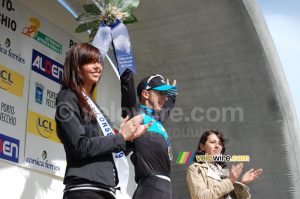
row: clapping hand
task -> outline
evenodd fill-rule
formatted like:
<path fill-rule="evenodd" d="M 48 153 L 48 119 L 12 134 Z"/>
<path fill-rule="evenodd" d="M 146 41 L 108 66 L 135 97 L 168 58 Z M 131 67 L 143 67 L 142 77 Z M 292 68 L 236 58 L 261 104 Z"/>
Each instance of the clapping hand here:
<path fill-rule="evenodd" d="M 128 115 L 122 122 L 120 126 L 120 133 L 125 137 L 123 138 L 127 141 L 132 141 L 133 139 L 138 137 L 142 135 L 151 127 L 154 122 L 153 120 L 149 123 L 144 125 L 140 125 L 143 120 L 144 116 L 144 114 L 141 114 L 134 117 L 129 120 L 128 121 L 129 117 Z"/>
<path fill-rule="evenodd" d="M 235 166 L 233 165 L 230 171 L 229 178 L 232 182 L 233 183 L 235 183 L 239 177 L 242 172 L 243 167 L 243 163 L 239 163 L 239 164 Z"/>
<path fill-rule="evenodd" d="M 259 177 L 262 172 L 262 169 L 257 169 L 259 170 L 254 171 L 254 169 L 251 169 L 245 173 L 242 178 L 242 181 L 240 181 L 244 184 L 246 184 L 254 181 Z"/>

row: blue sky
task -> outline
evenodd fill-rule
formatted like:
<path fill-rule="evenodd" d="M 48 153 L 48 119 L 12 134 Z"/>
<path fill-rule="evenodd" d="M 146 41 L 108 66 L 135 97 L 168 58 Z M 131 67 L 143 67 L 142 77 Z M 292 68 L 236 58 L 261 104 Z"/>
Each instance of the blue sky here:
<path fill-rule="evenodd" d="M 292 96 L 299 124 L 300 118 L 300 0 L 257 0 L 259 4 L 262 11 L 276 47 L 283 68 Z"/>

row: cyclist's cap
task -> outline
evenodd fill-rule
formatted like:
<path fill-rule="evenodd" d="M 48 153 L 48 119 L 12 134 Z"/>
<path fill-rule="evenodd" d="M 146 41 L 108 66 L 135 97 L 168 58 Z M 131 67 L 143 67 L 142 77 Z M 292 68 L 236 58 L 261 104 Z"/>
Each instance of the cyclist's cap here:
<path fill-rule="evenodd" d="M 143 90 L 150 90 L 152 89 L 160 91 L 166 91 L 168 97 L 176 94 L 177 92 L 177 86 L 169 85 L 166 84 L 163 77 L 161 75 L 157 74 L 155 75 L 149 76 L 143 79 L 139 84 L 137 88 L 137 94 L 140 98 L 140 96 Z"/>

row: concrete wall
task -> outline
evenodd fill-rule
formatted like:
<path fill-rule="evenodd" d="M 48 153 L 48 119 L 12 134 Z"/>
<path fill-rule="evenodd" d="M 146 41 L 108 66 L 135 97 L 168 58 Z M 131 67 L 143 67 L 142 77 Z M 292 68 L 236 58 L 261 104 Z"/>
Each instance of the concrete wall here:
<path fill-rule="evenodd" d="M 134 13 L 138 17 L 139 23 L 128 26 L 131 39 L 138 72 L 137 81 L 152 73 L 159 73 L 168 78 L 177 80 L 179 93 L 176 105 L 179 109 L 166 123 L 175 159 L 172 164 L 172 183 L 175 199 L 190 198 L 186 181 L 186 173 L 189 165 L 175 163 L 181 151 L 195 151 L 202 132 L 207 129 L 218 128 L 223 132 L 229 140 L 227 147 L 227 154 L 232 155 L 238 154 L 250 155 L 250 162 L 244 164 L 244 171 L 261 168 L 264 170 L 261 176 L 256 182 L 249 184 L 251 195 L 255 198 L 295 198 L 299 193 L 299 128 L 296 118 L 293 104 L 284 74 L 272 40 L 257 2 L 252 0 L 193 0 L 189 1 L 171 0 L 155 1 L 142 1 Z"/>

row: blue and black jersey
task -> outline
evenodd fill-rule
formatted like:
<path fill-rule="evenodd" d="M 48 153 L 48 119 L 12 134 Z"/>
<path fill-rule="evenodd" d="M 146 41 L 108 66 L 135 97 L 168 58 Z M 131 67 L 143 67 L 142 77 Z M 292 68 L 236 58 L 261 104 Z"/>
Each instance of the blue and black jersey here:
<path fill-rule="evenodd" d="M 168 146 L 166 138 L 168 137 L 167 133 L 163 126 L 164 122 L 166 121 L 174 106 L 176 98 L 175 96 L 168 96 L 168 99 L 165 103 L 160 113 L 157 113 L 153 110 L 149 108 L 139 104 L 137 101 L 134 83 L 133 75 L 130 70 L 126 70 L 121 77 L 121 88 L 122 98 L 121 102 L 122 110 L 122 116 L 124 119 L 127 115 L 131 118 L 139 114 L 146 114 L 143 120 L 143 124 L 148 124 L 151 120 L 155 121 L 145 134 L 137 138 L 132 142 L 127 143 L 127 149 L 133 151 L 131 158 L 131 160 L 135 168 L 135 179 L 138 184 L 139 180 L 150 174 L 155 173 L 170 174 L 170 161 L 168 153 Z"/>

